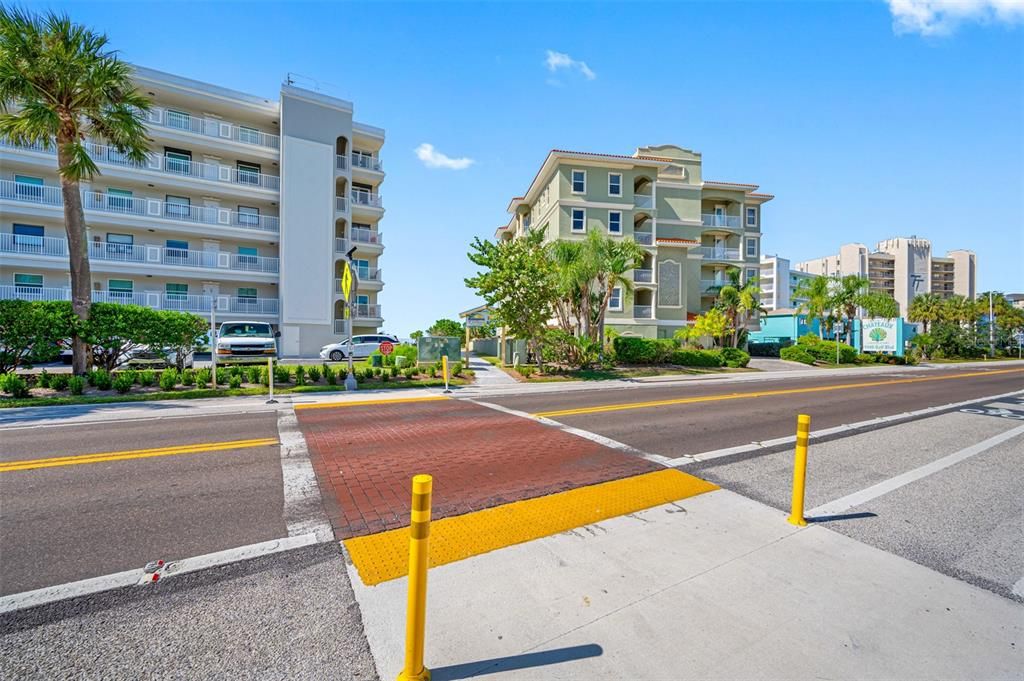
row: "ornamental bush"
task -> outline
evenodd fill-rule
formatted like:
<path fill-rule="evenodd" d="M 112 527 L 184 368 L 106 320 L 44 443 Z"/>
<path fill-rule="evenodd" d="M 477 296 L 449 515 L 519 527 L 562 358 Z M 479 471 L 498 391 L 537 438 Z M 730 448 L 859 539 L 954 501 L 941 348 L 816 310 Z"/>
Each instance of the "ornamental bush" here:
<path fill-rule="evenodd" d="M 738 348 L 723 348 L 720 352 L 726 366 L 733 368 L 742 368 L 747 366 L 750 360 L 750 354 Z"/>
<path fill-rule="evenodd" d="M 319 382 L 321 375 L 321 368 L 316 366 L 312 366 L 308 368 L 307 372 L 310 382 L 314 384 Z"/>
<path fill-rule="evenodd" d="M 289 367 L 279 364 L 274 367 L 274 379 L 276 383 L 281 383 L 281 384 L 290 382 L 291 378 L 291 372 Z"/>
<path fill-rule="evenodd" d="M 189 368 L 181 371 L 181 382 L 184 386 L 189 387 L 194 386 L 196 382 L 196 373 L 194 369 Z"/>
<path fill-rule="evenodd" d="M 29 397 L 29 390 L 27 382 L 21 377 L 15 374 L 7 374 L 0 376 L 2 379 L 2 386 L 3 390 L 9 393 L 15 398 L 25 398 Z"/>
<path fill-rule="evenodd" d="M 112 387 L 113 380 L 109 372 L 104 369 L 98 369 L 90 372 L 89 371 L 88 378 L 90 384 L 100 390 L 108 390 Z"/>
<path fill-rule="evenodd" d="M 233 375 L 229 377 L 229 382 L 228 384 L 231 389 L 237 389 L 241 388 L 242 379 L 240 375 Z"/>
<path fill-rule="evenodd" d="M 44 368 L 36 377 L 36 387 L 46 388 L 50 388 L 50 375 Z"/>
<path fill-rule="evenodd" d="M 673 352 L 669 357 L 668 361 L 672 364 L 681 366 L 700 367 L 720 367 L 724 365 L 725 361 L 721 352 L 714 350 L 679 349 Z"/>
<path fill-rule="evenodd" d="M 328 385 L 337 385 L 337 374 L 330 366 L 325 364 L 323 367 L 323 373 L 325 380 Z"/>
<path fill-rule="evenodd" d="M 152 386 L 156 381 L 156 373 L 152 370 L 143 370 L 138 373 L 137 379 L 140 386 L 145 387 Z"/>
<path fill-rule="evenodd" d="M 113 380 L 113 386 L 118 393 L 125 394 L 129 392 L 134 383 L 135 377 L 127 372 L 119 372 Z"/>
<path fill-rule="evenodd" d="M 306 372 L 306 368 L 301 365 L 295 366 L 295 385 L 300 386 L 305 385 Z"/>
<path fill-rule="evenodd" d="M 204 388 L 208 387 L 211 379 L 211 370 L 208 368 L 204 368 L 195 372 L 195 382 L 199 387 Z"/>
<path fill-rule="evenodd" d="M 670 355 L 678 349 L 678 342 L 672 339 L 652 339 L 629 336 L 619 336 L 613 340 L 613 347 L 617 361 L 628 364 L 654 364 L 663 363 L 669 360 Z"/>
<path fill-rule="evenodd" d="M 68 381 L 68 387 L 72 395 L 82 395 L 87 381 L 80 376 L 71 376 Z"/>
<path fill-rule="evenodd" d="M 173 391 L 179 380 L 179 376 L 176 369 L 168 367 L 161 372 L 159 383 L 162 390 L 167 391 Z M 184 381 L 184 375 L 180 378 Z M 190 372 L 191 370 L 185 370 Z"/>
<path fill-rule="evenodd" d="M 804 345 L 796 345 L 780 349 L 780 355 L 781 359 L 789 361 L 794 361 L 809 365 L 813 364 L 815 359 L 806 349 Z"/>
<path fill-rule="evenodd" d="M 56 374 L 50 377 L 49 382 L 50 388 L 57 391 L 62 391 L 68 388 L 71 376 L 69 374 L 62 373 Z"/>

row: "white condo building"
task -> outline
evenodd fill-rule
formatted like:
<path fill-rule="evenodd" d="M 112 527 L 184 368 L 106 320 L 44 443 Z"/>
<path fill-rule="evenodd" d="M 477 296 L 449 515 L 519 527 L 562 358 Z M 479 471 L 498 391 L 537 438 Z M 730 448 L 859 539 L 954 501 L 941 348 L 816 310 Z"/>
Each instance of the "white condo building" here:
<path fill-rule="evenodd" d="M 761 290 L 761 303 L 765 310 L 772 311 L 783 309 L 797 308 L 807 300 L 796 296 L 796 290 L 802 281 L 813 278 L 818 275 L 801 272 L 791 268 L 789 260 L 778 256 L 761 256 L 759 280 L 758 284 Z"/>
<path fill-rule="evenodd" d="M 143 163 L 134 163 L 100 143 L 87 142 L 101 173 L 82 187 L 95 301 L 129 303 L 217 316 L 218 321 L 233 319 L 267 320 L 280 330 L 282 356 L 309 356 L 347 331 L 340 286 L 343 259 L 351 247 L 359 282 L 352 306 L 355 333 L 375 332 L 384 320 L 378 297 L 383 285 L 379 260 L 383 250 L 380 223 L 384 210 L 379 189 L 384 179 L 380 156 L 385 130 L 353 121 L 353 103 L 285 83 L 275 101 L 144 68 L 136 68 L 137 87 L 154 102 L 147 117 L 151 151 Z M 0 140 L 0 298 L 58 300 L 71 298 L 61 193 L 54 149 L 16 147 Z"/>

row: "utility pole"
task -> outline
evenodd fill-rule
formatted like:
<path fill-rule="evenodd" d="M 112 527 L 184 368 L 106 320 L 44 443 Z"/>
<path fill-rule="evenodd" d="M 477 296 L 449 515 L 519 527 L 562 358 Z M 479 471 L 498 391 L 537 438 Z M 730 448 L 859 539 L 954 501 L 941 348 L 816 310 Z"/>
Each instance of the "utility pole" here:
<path fill-rule="evenodd" d="M 211 339 L 211 363 L 212 370 L 211 374 L 212 380 L 212 387 L 216 390 L 217 384 L 217 347 L 216 324 L 215 312 L 216 304 L 216 297 L 211 295 L 211 331 L 210 335 Z"/>
<path fill-rule="evenodd" d="M 357 247 L 352 247 L 347 253 L 346 271 L 351 279 L 349 291 L 342 291 L 345 295 L 345 308 L 348 320 L 347 328 L 348 332 L 348 350 L 347 354 L 348 364 L 348 372 L 345 381 L 345 391 L 355 391 L 359 385 L 354 376 L 353 355 L 354 351 L 353 334 L 354 311 L 352 301 L 355 297 L 355 293 L 358 289 L 359 281 L 356 271 L 352 264 L 352 257 Z"/>
<path fill-rule="evenodd" d="M 994 332 L 995 330 L 995 319 L 993 301 L 993 293 L 991 290 L 989 293 L 989 351 L 990 357 L 994 358 L 995 354 Z"/>

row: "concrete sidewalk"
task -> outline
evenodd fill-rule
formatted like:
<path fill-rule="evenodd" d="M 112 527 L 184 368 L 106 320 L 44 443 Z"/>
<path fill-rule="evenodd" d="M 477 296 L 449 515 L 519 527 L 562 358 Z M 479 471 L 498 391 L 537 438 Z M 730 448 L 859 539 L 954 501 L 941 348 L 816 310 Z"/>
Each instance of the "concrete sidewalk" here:
<path fill-rule="evenodd" d="M 435 681 L 482 676 L 515 679 L 845 679 L 878 678 L 1011 679 L 1024 674 L 1024 606 L 818 526 L 799 529 L 785 522 L 784 513 L 727 491 L 718 491 L 432 569 L 429 578 L 426 661 Z M 356 597 L 362 610 L 367 636 L 381 679 L 395 676 L 402 665 L 406 579 L 365 587 L 350 566 Z"/>

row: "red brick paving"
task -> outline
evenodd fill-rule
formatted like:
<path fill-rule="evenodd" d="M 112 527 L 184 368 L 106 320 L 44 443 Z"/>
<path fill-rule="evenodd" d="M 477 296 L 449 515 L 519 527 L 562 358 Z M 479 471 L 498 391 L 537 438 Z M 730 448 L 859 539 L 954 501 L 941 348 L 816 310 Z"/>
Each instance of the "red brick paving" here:
<path fill-rule="evenodd" d="M 541 424 L 464 401 L 440 401 L 297 410 L 298 422 L 305 436 L 324 499 L 327 513 L 339 539 L 378 532 L 408 525 L 411 477 L 421 472 L 433 475 L 433 518 L 458 515 L 493 506 L 661 469 L 655 464 Z"/>

